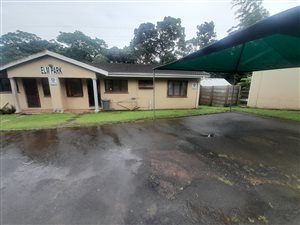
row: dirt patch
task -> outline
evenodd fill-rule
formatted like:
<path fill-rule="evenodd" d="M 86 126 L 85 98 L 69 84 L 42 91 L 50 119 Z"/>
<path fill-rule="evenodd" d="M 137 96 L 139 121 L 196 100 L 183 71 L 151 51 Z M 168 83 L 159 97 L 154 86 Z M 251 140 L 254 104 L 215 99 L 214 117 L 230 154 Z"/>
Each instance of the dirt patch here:
<path fill-rule="evenodd" d="M 150 159 L 150 170 L 151 172 L 148 181 L 153 189 L 157 191 L 161 195 L 168 199 L 175 199 L 177 194 L 185 189 L 189 185 L 192 183 L 193 179 L 198 178 L 205 175 L 208 175 L 207 167 L 204 162 L 194 157 L 189 154 L 174 150 L 169 151 L 157 152 L 152 155 L 152 159 Z"/>

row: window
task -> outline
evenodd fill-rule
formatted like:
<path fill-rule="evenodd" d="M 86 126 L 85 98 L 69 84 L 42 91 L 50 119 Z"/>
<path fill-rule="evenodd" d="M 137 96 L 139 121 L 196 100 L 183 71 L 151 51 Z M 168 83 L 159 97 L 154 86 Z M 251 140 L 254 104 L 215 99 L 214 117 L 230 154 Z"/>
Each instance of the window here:
<path fill-rule="evenodd" d="M 112 80 L 105 80 L 105 91 L 108 92 L 128 92 L 128 81 L 126 80 L 110 79 Z"/>
<path fill-rule="evenodd" d="M 10 81 L 8 78 L 1 78 L 0 81 L 0 92 L 11 92 L 11 88 Z"/>
<path fill-rule="evenodd" d="M 65 82 L 67 94 L 68 97 L 83 97 L 82 80 L 80 79 L 65 79 Z"/>
<path fill-rule="evenodd" d="M 173 80 L 172 81 L 168 81 L 168 96 L 173 97 L 186 97 L 187 95 L 187 81 L 183 81 Z"/>
<path fill-rule="evenodd" d="M 153 80 L 140 80 L 138 81 L 139 89 L 153 89 Z"/>
<path fill-rule="evenodd" d="M 41 80 L 44 96 L 45 97 L 49 97 L 51 96 L 49 84 L 48 78 L 42 78 Z"/>

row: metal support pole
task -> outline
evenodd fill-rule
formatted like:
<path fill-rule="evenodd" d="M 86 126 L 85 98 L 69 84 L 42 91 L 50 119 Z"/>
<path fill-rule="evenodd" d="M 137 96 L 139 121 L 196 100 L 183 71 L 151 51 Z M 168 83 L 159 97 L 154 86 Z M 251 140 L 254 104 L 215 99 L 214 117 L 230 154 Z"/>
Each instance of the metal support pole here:
<path fill-rule="evenodd" d="M 232 110 L 232 106 L 234 91 L 234 85 L 232 85 L 232 91 L 231 95 L 230 108 L 230 113 Z"/>
<path fill-rule="evenodd" d="M 153 119 L 154 121 L 156 117 L 155 114 L 155 70 L 153 70 Z"/>

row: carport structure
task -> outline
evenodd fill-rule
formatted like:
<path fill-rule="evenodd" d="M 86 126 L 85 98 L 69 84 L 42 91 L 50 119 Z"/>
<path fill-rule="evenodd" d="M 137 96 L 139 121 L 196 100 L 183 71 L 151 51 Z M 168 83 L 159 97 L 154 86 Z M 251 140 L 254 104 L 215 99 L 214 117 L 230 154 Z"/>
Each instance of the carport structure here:
<path fill-rule="evenodd" d="M 178 70 L 201 71 L 212 72 L 241 73 L 264 70 L 300 67 L 300 5 L 275 15 L 261 21 L 243 30 L 236 32 L 217 42 L 207 47 L 193 53 L 177 61 L 161 66 L 155 68 L 155 70 Z"/>
<path fill-rule="evenodd" d="M 255 24 L 247 28 L 232 34 L 209 46 L 171 63 L 154 68 L 153 73 L 153 81 L 155 81 L 155 72 L 158 70 L 175 70 L 194 71 L 217 72 L 222 72 L 236 74 L 240 74 L 248 72 L 296 67 L 300 67 L 300 6 L 298 6 L 274 15 Z M 155 86 L 153 90 L 154 114 L 155 118 Z"/>

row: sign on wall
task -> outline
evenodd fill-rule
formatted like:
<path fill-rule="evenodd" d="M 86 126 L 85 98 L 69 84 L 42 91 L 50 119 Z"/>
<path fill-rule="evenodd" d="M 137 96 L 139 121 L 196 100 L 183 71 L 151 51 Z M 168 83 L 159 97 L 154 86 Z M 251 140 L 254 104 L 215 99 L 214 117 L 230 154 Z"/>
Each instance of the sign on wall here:
<path fill-rule="evenodd" d="M 192 90 L 197 90 L 198 88 L 198 83 L 197 82 L 193 82 L 192 85 Z"/>
<path fill-rule="evenodd" d="M 41 69 L 41 74 L 62 74 L 62 68 L 60 67 L 55 66 L 51 65 L 47 66 L 43 66 L 39 69 Z"/>
<path fill-rule="evenodd" d="M 52 86 L 57 86 L 57 79 L 59 78 L 54 77 L 50 77 L 49 80 L 49 84 Z"/>

